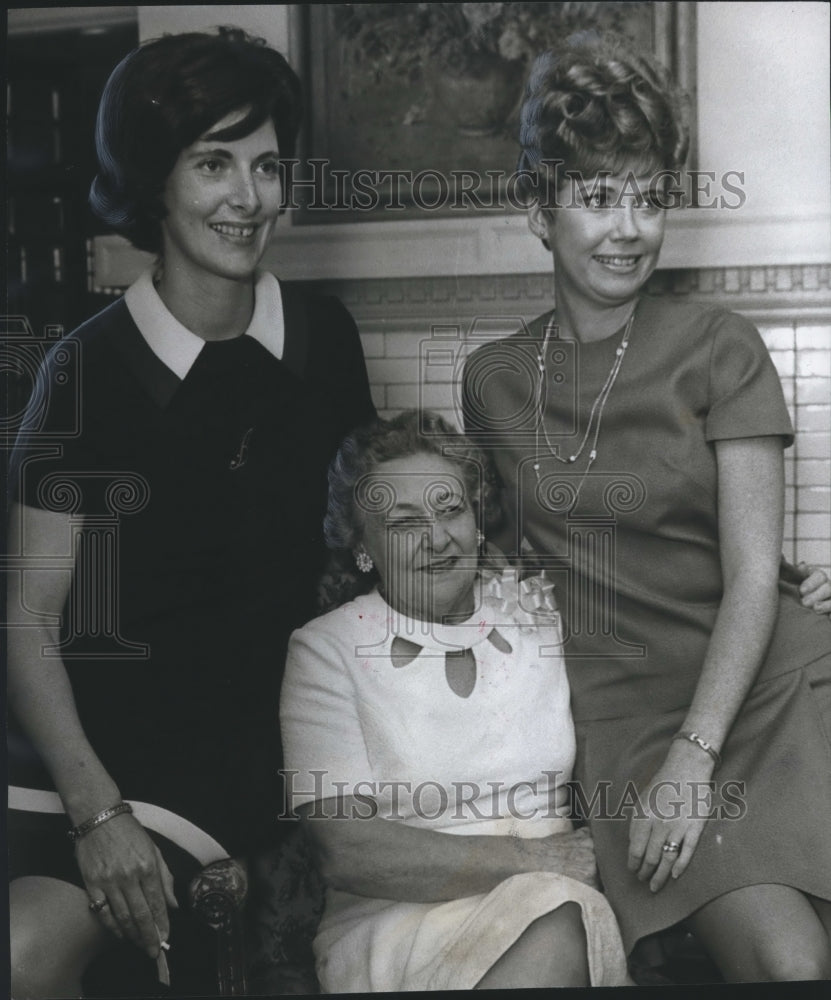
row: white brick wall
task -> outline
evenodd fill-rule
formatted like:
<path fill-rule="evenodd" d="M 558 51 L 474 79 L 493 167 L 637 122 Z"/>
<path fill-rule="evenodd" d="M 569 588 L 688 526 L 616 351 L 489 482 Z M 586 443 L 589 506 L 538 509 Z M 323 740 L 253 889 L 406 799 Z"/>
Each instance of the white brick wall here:
<path fill-rule="evenodd" d="M 760 330 L 782 381 L 796 433 L 795 445 L 786 452 L 786 471 L 789 484 L 785 524 L 786 555 L 831 568 L 831 327 L 796 323 L 788 327 L 760 325 Z"/>

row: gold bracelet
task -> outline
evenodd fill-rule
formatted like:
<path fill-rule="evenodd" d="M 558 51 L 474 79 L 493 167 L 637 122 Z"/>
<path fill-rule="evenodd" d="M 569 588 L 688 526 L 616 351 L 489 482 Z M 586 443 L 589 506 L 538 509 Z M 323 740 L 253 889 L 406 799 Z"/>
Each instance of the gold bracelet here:
<path fill-rule="evenodd" d="M 130 803 L 120 802 L 102 811 L 85 821 L 81 824 L 67 831 L 67 835 L 72 842 L 76 842 L 96 827 L 121 814 L 133 812 Z"/>
<path fill-rule="evenodd" d="M 673 736 L 673 740 L 684 739 L 697 745 L 712 758 L 717 767 L 721 764 L 721 757 L 719 752 L 707 741 L 701 737 L 698 733 L 690 731 L 680 731 Z"/>

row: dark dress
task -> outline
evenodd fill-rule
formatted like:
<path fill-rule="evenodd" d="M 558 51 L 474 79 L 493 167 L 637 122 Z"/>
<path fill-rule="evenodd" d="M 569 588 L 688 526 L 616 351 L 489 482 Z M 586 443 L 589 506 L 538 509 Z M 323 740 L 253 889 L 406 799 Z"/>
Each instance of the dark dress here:
<path fill-rule="evenodd" d="M 687 872 L 654 895 L 626 869 L 630 811 L 622 810 L 629 780 L 640 788 L 654 776 L 693 698 L 723 590 L 718 544 L 716 440 L 777 434 L 790 444 L 792 431 L 779 380 L 758 332 L 745 320 L 724 310 L 645 297 L 638 306 L 627 352 L 603 412 L 595 463 L 584 476 L 591 440 L 573 465 L 557 462 L 536 430 L 537 355 L 548 315 L 513 337 L 483 346 L 466 363 L 464 388 L 467 430 L 489 450 L 501 475 L 517 548 L 523 538 L 533 566 L 544 565 L 555 584 L 565 627 L 565 649 L 578 741 L 576 773 L 589 816 L 604 887 L 620 921 L 627 951 L 643 936 L 671 926 L 725 891 L 757 883 L 783 883 L 831 900 L 831 622 L 800 606 L 796 586 L 782 577 L 777 624 L 758 676 L 729 734 L 714 780 L 723 793 L 721 818 L 709 821 Z M 593 405 L 613 365 L 620 333 L 597 343 L 549 340 L 544 424 L 551 444 L 565 458 L 577 451 Z"/>
<path fill-rule="evenodd" d="M 285 342 L 280 361 L 250 335 L 206 344 L 182 381 L 150 350 L 122 297 L 52 350 L 13 459 L 14 495 L 27 505 L 85 515 L 74 579 L 63 623 L 64 657 L 84 731 L 125 798 L 147 801 L 176 812 L 207 831 L 233 855 L 275 841 L 281 807 L 278 701 L 287 636 L 314 614 L 315 587 L 325 553 L 322 536 L 327 464 L 344 434 L 375 416 L 359 339 L 353 319 L 336 299 L 309 295 L 298 286 L 282 286 Z M 117 601 L 89 591 L 89 566 L 98 565 L 97 588 L 110 588 Z"/>

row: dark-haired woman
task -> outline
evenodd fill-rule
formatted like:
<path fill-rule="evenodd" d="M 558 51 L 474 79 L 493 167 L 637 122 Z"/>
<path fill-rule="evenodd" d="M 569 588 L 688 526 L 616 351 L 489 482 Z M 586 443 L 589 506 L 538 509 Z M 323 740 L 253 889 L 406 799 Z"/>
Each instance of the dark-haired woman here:
<path fill-rule="evenodd" d="M 523 114 L 521 167 L 529 172 L 529 227 L 553 254 L 556 306 L 521 334 L 479 349 L 465 371 L 466 430 L 488 444 L 505 485 L 515 528 L 511 546 L 543 561 L 571 593 L 559 600 L 566 622 L 566 653 L 578 739 L 577 768 L 604 887 L 619 919 L 627 952 L 643 937 L 684 922 L 697 935 L 728 981 L 831 978 L 831 626 L 823 614 L 827 585 L 818 574 L 815 610 L 802 606 L 797 582 L 780 576 L 784 495 L 782 452 L 793 434 L 777 375 L 756 328 L 727 310 L 649 296 L 643 290 L 658 261 L 671 192 L 666 184 L 683 163 L 688 141 L 680 103 L 663 73 L 649 62 L 596 38 L 584 37 L 540 58 L 531 71 Z"/>
<path fill-rule="evenodd" d="M 157 254 L 157 263 L 118 300 L 69 336 L 79 366 L 65 373 L 59 348 L 47 360 L 12 462 L 15 488 L 11 533 L 32 570 L 11 587 L 9 651 L 9 704 L 59 792 L 76 839 L 25 834 L 26 851 L 12 856 L 11 912 L 13 996 L 79 995 L 84 968 L 121 937 L 155 957 L 169 932 L 168 908 L 176 904 L 169 859 L 121 803 L 125 798 L 154 803 L 196 824 L 236 856 L 275 840 L 281 803 L 277 701 L 287 636 L 314 612 L 314 588 L 323 552 L 321 532 L 327 462 L 345 432 L 374 416 L 358 334 L 350 316 L 335 299 L 310 297 L 257 269 L 285 201 L 280 159 L 293 155 L 300 118 L 299 81 L 281 55 L 236 30 L 167 36 L 139 47 L 117 66 L 102 97 L 96 130 L 100 167 L 90 198 L 95 211 L 137 247 Z M 94 555 L 97 530 L 118 515 L 111 579 L 104 578 Z"/>

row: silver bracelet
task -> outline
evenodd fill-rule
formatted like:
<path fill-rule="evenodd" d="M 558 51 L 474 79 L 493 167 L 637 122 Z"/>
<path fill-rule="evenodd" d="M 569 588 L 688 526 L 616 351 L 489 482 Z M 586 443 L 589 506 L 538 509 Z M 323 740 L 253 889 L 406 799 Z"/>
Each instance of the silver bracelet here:
<path fill-rule="evenodd" d="M 67 831 L 67 835 L 72 842 L 76 842 L 96 827 L 121 814 L 134 812 L 130 803 L 120 802 L 102 811 L 75 827 Z"/>
<path fill-rule="evenodd" d="M 711 757 L 718 767 L 721 763 L 721 757 L 719 752 L 707 741 L 701 737 L 698 733 L 690 731 L 680 731 L 673 736 L 673 740 L 684 739 L 694 743 L 698 746 Z"/>

